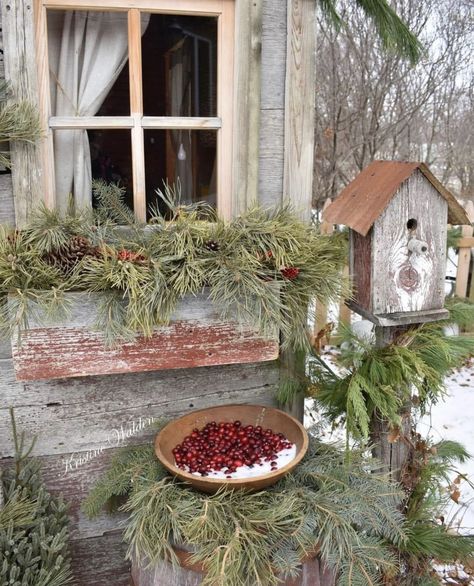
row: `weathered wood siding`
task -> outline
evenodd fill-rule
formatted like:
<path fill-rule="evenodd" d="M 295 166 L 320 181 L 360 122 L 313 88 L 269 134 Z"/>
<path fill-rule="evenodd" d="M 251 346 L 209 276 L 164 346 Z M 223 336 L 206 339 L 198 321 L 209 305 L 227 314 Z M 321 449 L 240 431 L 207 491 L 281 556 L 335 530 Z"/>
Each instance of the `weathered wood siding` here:
<path fill-rule="evenodd" d="M 285 0 L 263 0 L 262 45 L 261 90 L 260 131 L 260 147 L 258 193 L 259 201 L 264 205 L 271 205 L 281 201 L 283 193 L 284 149 L 285 92 L 287 29 L 287 4 Z"/>
<path fill-rule="evenodd" d="M 372 243 L 372 268 L 373 314 L 420 311 L 443 308 L 444 303 L 444 275 L 446 261 L 447 215 L 447 202 L 426 179 L 418 169 L 400 187 L 397 193 L 385 210 L 374 224 Z M 427 243 L 427 251 L 422 253 L 409 253 L 407 247 L 409 240 L 413 235 L 419 240 Z M 407 228 L 408 219 L 414 219 L 418 222 L 416 232 L 412 235 Z"/>
<path fill-rule="evenodd" d="M 38 436 L 33 454 L 42 461 L 46 485 L 55 493 L 62 492 L 71 505 L 71 545 L 76 586 L 126 586 L 130 580 L 116 517 L 104 515 L 93 521 L 86 519 L 80 510 L 81 502 L 95 481 L 105 469 L 118 446 L 151 440 L 153 432 L 148 424 L 148 418 L 172 417 L 190 410 L 218 404 L 246 402 L 272 404 L 279 379 L 277 363 L 245 364 L 155 372 L 83 377 L 23 383 L 15 381 L 10 344 L 0 343 L 0 391 L 2 398 L 0 405 L 0 466 L 11 466 L 13 449 L 8 410 L 9 406 L 14 406 L 19 430 L 25 430 L 28 438 Z M 259 149 L 258 160 L 258 197 L 263 204 L 271 205 L 282 200 L 285 150 L 285 95 L 287 48 L 287 2 L 283 0 L 257 0 L 253 12 L 261 21 L 261 30 L 258 26 L 245 38 L 256 57 L 261 49 L 261 79 L 255 81 L 255 68 L 248 76 L 248 83 L 254 87 L 260 82 L 260 118 L 258 130 Z M 12 0 L 9 20 L 16 29 L 10 36 L 14 63 L 20 56 L 30 68 L 35 51 L 28 51 L 32 38 L 31 4 L 20 0 Z M 13 203 L 10 176 L 0 176 L 0 220 L 13 221 Z M 36 82 L 26 88 L 27 69 L 14 75 L 15 86 L 20 88 L 18 95 L 29 98 Z M 253 165 L 246 178 L 245 201 L 250 204 L 257 165 Z M 31 192 L 18 211 L 21 223 L 37 192 Z M 18 175 L 13 188 L 20 199 L 25 187 Z M 33 151 L 22 158 L 31 165 L 36 164 Z M 28 21 L 28 26 L 18 25 L 21 19 Z M 5 16 L 6 3 L 2 1 L 2 12 Z M 248 123 L 248 131 L 252 131 L 253 123 Z M 245 156 L 253 157 L 251 148 Z"/>

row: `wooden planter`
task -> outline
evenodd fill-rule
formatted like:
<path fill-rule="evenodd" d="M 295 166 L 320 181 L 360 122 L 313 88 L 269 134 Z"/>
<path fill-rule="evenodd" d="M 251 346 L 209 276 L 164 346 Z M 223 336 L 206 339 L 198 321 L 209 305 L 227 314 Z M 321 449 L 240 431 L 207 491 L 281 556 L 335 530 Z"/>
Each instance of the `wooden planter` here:
<path fill-rule="evenodd" d="M 97 317 L 97 296 L 79 292 L 66 294 L 72 308 L 68 320 L 46 326 L 30 322 L 28 329 L 21 332 L 21 340 L 16 334 L 12 338 L 12 352 L 16 377 L 20 381 L 172 369 L 241 363 L 251 363 L 274 360 L 278 357 L 279 349 L 278 331 L 265 338 L 253 327 L 240 325 L 236 320 L 224 321 L 205 294 L 185 297 L 178 306 L 169 325 L 157 328 L 150 339 L 139 336 L 133 341 L 113 348 L 106 348 L 103 334 L 93 328 Z"/>
<path fill-rule="evenodd" d="M 132 586 L 200 586 L 205 575 L 205 569 L 199 564 L 192 564 L 190 561 L 191 553 L 182 550 L 174 549 L 181 566 L 177 567 L 168 562 L 161 562 L 152 568 L 146 568 L 146 563 L 142 565 L 136 562 L 132 564 Z M 302 566 L 300 575 L 296 578 L 288 579 L 281 583 L 281 586 L 335 586 L 335 580 L 333 575 L 321 562 L 314 552 L 314 556 L 305 560 Z"/>

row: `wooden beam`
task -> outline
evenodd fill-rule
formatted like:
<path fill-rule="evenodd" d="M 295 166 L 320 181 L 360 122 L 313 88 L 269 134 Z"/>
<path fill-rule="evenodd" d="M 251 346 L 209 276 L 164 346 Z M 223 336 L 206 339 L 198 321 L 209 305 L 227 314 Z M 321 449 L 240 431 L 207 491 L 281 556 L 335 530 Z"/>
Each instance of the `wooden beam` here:
<path fill-rule="evenodd" d="M 315 110 L 315 63 L 316 31 L 315 16 L 317 3 L 312 0 L 288 0 L 287 61 L 285 101 L 285 139 L 283 195 L 284 200 L 291 202 L 303 219 L 309 221 L 311 212 L 313 172 Z"/>
<path fill-rule="evenodd" d="M 42 126 L 44 133 L 44 137 L 39 144 L 42 178 L 43 200 L 47 207 L 53 209 L 56 204 L 56 196 L 54 154 L 53 132 L 48 123 L 52 113 L 51 103 L 49 62 L 48 43 L 47 20 L 46 8 L 42 5 L 41 0 L 34 0 L 35 39 L 36 53 L 36 63 L 38 78 L 38 95 L 39 113 Z"/>
<path fill-rule="evenodd" d="M 460 243 L 474 240 L 473 235 L 474 229 L 472 225 L 465 225 L 461 227 L 461 239 L 459 244 L 458 261 L 456 280 L 455 294 L 459 297 L 468 297 L 468 286 L 469 272 L 471 261 L 471 246 L 464 246 Z M 472 201 L 469 201 L 466 207 L 466 212 L 469 219 L 472 223 L 474 220 L 474 205 Z"/>
<path fill-rule="evenodd" d="M 128 13 L 129 70 L 130 90 L 130 103 L 132 118 L 134 122 L 131 135 L 132 145 L 133 179 L 133 202 L 135 215 L 139 221 L 146 222 L 146 192 L 145 169 L 144 132 L 140 122 L 143 115 L 142 63 L 141 52 L 141 17 L 140 10 L 133 8 Z"/>
<path fill-rule="evenodd" d="M 230 219 L 232 212 L 232 196 L 231 187 L 233 183 L 233 141 L 234 121 L 233 117 L 234 107 L 233 101 L 234 95 L 234 42 L 235 24 L 234 3 L 222 0 L 222 12 L 218 20 L 217 94 L 218 98 L 217 113 L 222 121 L 222 128 L 218 131 L 217 146 L 217 208 L 221 217 L 225 219 Z"/>
<path fill-rule="evenodd" d="M 233 216 L 240 214 L 258 199 L 259 147 L 261 83 L 262 29 L 262 10 L 263 0 L 255 0 L 251 2 L 247 0 L 237 0 L 236 5 L 235 79 L 234 118 L 234 163 Z"/>
<path fill-rule="evenodd" d="M 38 105 L 37 82 L 34 37 L 34 23 L 32 3 L 21 0 L 10 0 L 1 4 L 5 74 L 5 78 L 10 83 L 13 101 L 27 100 L 34 105 Z M 13 142 L 10 146 L 12 165 L 12 175 L 13 191 L 15 199 L 15 213 L 17 225 L 24 225 L 31 210 L 37 207 L 43 196 L 41 181 L 40 151 L 37 144 L 19 143 Z"/>
<path fill-rule="evenodd" d="M 222 120 L 217 117 L 206 118 L 202 117 L 158 117 L 144 116 L 142 119 L 142 124 L 143 128 L 164 129 L 220 129 L 222 126 Z"/>
<path fill-rule="evenodd" d="M 474 246 L 474 236 L 467 236 L 461 238 L 458 243 L 458 247 L 461 248 L 473 248 Z"/>
<path fill-rule="evenodd" d="M 57 9 L 66 9 L 77 8 L 83 10 L 119 10 L 126 11 L 130 9 L 136 9 L 162 13 L 181 14 L 187 14 L 205 16 L 215 16 L 221 13 L 223 0 L 194 0 L 160 0 L 158 7 L 156 0 L 48 0 L 41 2 L 47 7 Z"/>
<path fill-rule="evenodd" d="M 100 116 L 90 116 L 86 117 L 50 117 L 49 122 L 50 129 L 87 129 L 91 128 L 104 129 L 129 129 L 133 128 L 134 124 L 133 118 L 129 116 L 116 117 Z"/>

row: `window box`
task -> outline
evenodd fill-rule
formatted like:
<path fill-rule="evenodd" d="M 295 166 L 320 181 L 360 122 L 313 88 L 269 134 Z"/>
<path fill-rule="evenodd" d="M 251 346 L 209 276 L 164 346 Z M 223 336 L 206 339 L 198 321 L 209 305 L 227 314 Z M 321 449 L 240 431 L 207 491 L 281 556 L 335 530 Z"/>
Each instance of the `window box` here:
<path fill-rule="evenodd" d="M 279 351 L 279 337 L 277 331 L 266 337 L 250 326 L 240 324 L 237 319 L 224 320 L 205 292 L 196 296 L 186 296 L 179 304 L 169 324 L 156 329 L 151 338 L 137 337 L 134 341 L 121 344 L 111 348 L 105 346 L 103 334 L 94 328 L 97 315 L 97 298 L 94 294 L 70 292 L 65 294 L 70 303 L 70 314 L 67 320 L 49 324 L 30 323 L 28 329 L 12 337 L 12 353 L 17 381 L 22 381 L 161 370 L 241 363 L 252 363 L 277 359 Z"/>

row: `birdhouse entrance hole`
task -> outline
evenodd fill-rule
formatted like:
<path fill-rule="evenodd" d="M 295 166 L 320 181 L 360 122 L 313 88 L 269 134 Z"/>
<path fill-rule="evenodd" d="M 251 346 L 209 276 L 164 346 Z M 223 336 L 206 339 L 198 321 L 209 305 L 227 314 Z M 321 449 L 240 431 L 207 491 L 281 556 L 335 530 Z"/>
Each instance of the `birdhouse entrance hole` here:
<path fill-rule="evenodd" d="M 415 230 L 417 227 L 417 220 L 413 218 L 412 218 L 407 221 L 407 229 L 411 231 Z"/>

